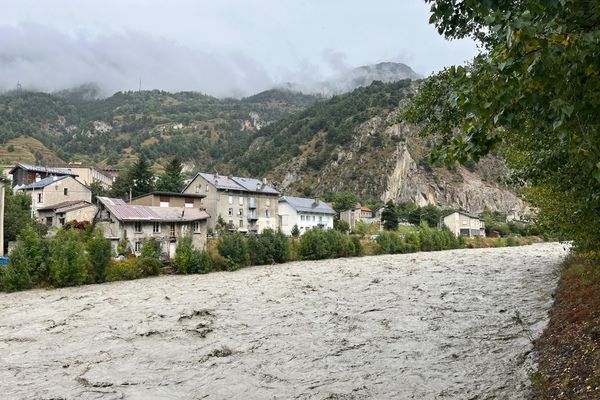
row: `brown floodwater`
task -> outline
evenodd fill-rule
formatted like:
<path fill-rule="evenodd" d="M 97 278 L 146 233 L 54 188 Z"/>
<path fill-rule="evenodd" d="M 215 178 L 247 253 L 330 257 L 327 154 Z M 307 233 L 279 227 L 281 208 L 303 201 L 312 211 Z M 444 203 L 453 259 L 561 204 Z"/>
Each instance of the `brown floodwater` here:
<path fill-rule="evenodd" d="M 530 391 L 528 372 L 536 365 L 531 342 L 544 328 L 557 279 L 556 268 L 566 251 L 560 244 L 550 243 L 511 248 L 475 249 L 305 262 L 247 268 L 236 272 L 186 276 L 169 276 L 56 290 L 38 290 L 0 295 L 0 399 L 448 399 L 524 399 Z"/>

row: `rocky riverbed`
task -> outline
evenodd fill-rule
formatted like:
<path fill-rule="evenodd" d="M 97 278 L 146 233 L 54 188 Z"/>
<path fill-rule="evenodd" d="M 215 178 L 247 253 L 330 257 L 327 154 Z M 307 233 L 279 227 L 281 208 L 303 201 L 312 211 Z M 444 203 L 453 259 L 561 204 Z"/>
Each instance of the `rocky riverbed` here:
<path fill-rule="evenodd" d="M 545 324 L 557 279 L 556 268 L 566 251 L 560 244 L 539 244 L 515 248 L 475 249 L 293 263 L 249 268 L 235 272 L 188 276 L 170 276 L 57 290 L 36 290 L 12 294 L 0 294 L 0 398 L 7 399 L 357 399 L 369 398 L 422 399 L 523 399 L 529 392 L 528 370 L 533 367 L 531 339 L 539 335 Z"/>

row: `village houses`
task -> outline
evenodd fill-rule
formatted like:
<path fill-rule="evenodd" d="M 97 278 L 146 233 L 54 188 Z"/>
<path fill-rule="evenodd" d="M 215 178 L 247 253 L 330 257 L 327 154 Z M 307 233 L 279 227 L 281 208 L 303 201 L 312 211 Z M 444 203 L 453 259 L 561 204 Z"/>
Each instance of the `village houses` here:
<path fill-rule="evenodd" d="M 67 170 L 77 175 L 77 179 L 84 184 L 89 186 L 93 183 L 100 184 L 105 189 L 109 189 L 115 179 L 107 172 L 98 168 L 80 163 L 68 163 L 70 164 L 54 165 L 50 166 Z"/>
<path fill-rule="evenodd" d="M 36 217 L 39 209 L 44 208 L 69 201 L 82 200 L 91 203 L 92 195 L 90 189 L 70 175 L 65 175 L 61 176 L 51 176 L 23 186 L 15 187 L 15 190 L 26 193 L 31 196 L 32 202 L 32 209 Z"/>
<path fill-rule="evenodd" d="M 361 222 L 369 224 L 376 223 L 380 223 L 381 219 L 381 212 L 375 213 L 368 207 L 360 204 L 361 203 L 356 203 L 354 207 L 350 209 L 342 211 L 340 214 L 340 220 L 347 222 L 351 230 L 355 228 L 357 222 Z"/>
<path fill-rule="evenodd" d="M 485 228 L 485 223 L 480 217 L 463 211 L 458 211 L 445 216 L 442 221 L 444 225 L 453 233 L 457 236 L 472 237 L 486 237 Z"/>
<path fill-rule="evenodd" d="M 74 178 L 78 176 L 77 173 L 65 168 L 57 168 L 34 165 L 23 163 L 17 163 L 8 170 L 8 179 L 12 179 L 12 187 L 19 187 L 35 183 L 36 182 L 49 177 L 55 177 L 70 176 Z"/>
<path fill-rule="evenodd" d="M 188 233 L 192 238 L 192 245 L 197 249 L 201 250 L 206 249 L 207 235 L 207 223 L 209 216 L 207 212 L 198 208 L 148 206 L 127 204 L 124 200 L 105 197 L 98 197 L 98 212 L 95 218 L 96 225 L 103 229 L 105 237 L 110 240 L 115 254 L 120 241 L 124 242 L 126 248 L 136 255 L 140 255 L 141 248 L 143 241 L 149 238 L 154 238 L 160 242 L 162 252 L 166 258 L 172 259 L 175 255 L 177 240 Z"/>
<path fill-rule="evenodd" d="M 279 199 L 279 225 L 282 232 L 287 235 L 291 235 L 293 227 L 297 226 L 301 235 L 312 228 L 327 229 L 332 229 L 333 225 L 334 217 L 336 213 L 329 205 L 317 199 L 312 199 L 288 196 L 284 196 Z"/>
<path fill-rule="evenodd" d="M 203 199 L 204 206 L 211 218 L 209 222 L 209 229 L 214 230 L 220 218 L 233 229 L 243 232 L 260 233 L 266 228 L 278 230 L 278 206 L 279 192 L 264 180 L 204 173 L 198 173 L 190 183 L 184 188 L 183 193 L 200 194 L 207 196 Z"/>

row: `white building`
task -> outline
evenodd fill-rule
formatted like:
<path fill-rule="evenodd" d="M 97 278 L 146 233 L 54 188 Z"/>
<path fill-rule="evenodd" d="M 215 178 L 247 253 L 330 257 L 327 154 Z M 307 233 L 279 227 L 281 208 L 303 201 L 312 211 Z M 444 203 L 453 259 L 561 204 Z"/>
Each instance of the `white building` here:
<path fill-rule="evenodd" d="M 462 211 L 458 211 L 448 215 L 443 218 L 443 222 L 446 227 L 457 236 L 474 237 L 480 236 L 485 238 L 485 224 L 483 220 L 477 216 Z"/>
<path fill-rule="evenodd" d="M 297 225 L 301 234 L 315 227 L 322 229 L 329 229 L 333 228 L 333 223 L 336 212 L 328 205 L 320 200 L 287 196 L 284 196 L 279 199 L 278 209 L 279 221 L 279 225 L 282 232 L 287 235 L 291 235 L 294 225 Z"/>

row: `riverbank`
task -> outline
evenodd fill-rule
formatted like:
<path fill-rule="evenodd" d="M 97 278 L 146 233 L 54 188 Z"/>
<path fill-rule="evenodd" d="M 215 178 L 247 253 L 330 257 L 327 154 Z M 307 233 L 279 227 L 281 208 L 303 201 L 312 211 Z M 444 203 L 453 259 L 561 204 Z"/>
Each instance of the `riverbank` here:
<path fill-rule="evenodd" d="M 480 398 L 525 399 L 530 393 L 529 371 L 534 367 L 531 337 L 537 337 L 546 324 L 557 277 L 554 271 L 566 253 L 556 242 L 517 247 L 469 249 L 295 262 L 200 275 L 167 276 L 51 290 L 40 289 L 0 295 L 0 390 L 4 398 L 120 399 L 168 398 L 247 399 L 282 398 L 393 398 L 397 399 Z"/>
<path fill-rule="evenodd" d="M 600 399 L 600 264 L 584 257 L 570 257 L 563 266 L 559 283 L 555 295 L 555 300 L 551 310 L 549 324 L 535 344 L 536 349 L 539 354 L 539 371 L 531 377 L 538 390 L 538 399 L 562 399 L 595 400 Z"/>

